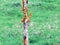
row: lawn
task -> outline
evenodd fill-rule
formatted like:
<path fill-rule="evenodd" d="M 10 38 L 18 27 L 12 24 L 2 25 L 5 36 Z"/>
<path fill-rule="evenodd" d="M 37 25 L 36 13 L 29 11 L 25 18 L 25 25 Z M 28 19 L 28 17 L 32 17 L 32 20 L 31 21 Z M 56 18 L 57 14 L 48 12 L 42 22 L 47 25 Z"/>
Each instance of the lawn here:
<path fill-rule="evenodd" d="M 60 45 L 60 1 L 58 0 L 29 0 L 28 9 L 28 14 L 29 16 L 30 12 L 32 12 L 32 16 L 31 21 L 29 24 L 29 31 L 28 29 L 29 33 L 28 31 L 29 35 L 29 45 Z M 24 31 L 23 27 L 23 23 L 21 23 L 22 17 L 23 19 L 22 5 L 22 0 L 0 0 L 0 45 L 23 45 L 23 38 L 24 34 L 23 36 Z"/>

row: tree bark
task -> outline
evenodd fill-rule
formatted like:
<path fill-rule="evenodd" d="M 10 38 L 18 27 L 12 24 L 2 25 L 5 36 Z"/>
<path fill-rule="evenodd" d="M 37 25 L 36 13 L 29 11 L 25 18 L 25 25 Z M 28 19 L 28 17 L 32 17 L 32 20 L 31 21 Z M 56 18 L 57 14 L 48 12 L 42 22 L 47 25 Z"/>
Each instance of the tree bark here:
<path fill-rule="evenodd" d="M 29 41 L 28 40 L 28 22 L 24 22 L 24 45 L 28 45 Z"/>
<path fill-rule="evenodd" d="M 28 13 L 28 9 L 27 4 L 28 6 L 28 0 L 23 0 L 23 7 L 24 17 L 23 21 L 24 29 L 24 45 L 28 45 L 29 41 L 28 40 L 28 23 L 30 23 L 26 21 L 28 21 L 27 18 Z"/>

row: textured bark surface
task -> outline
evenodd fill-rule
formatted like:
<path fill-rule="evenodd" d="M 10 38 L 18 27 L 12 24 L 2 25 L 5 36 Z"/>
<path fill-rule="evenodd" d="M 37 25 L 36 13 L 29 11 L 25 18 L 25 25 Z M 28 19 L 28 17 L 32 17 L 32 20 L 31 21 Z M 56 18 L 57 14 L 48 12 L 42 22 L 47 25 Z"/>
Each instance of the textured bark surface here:
<path fill-rule="evenodd" d="M 23 20 L 24 28 L 24 45 L 28 45 L 28 41 L 29 43 L 28 38 L 28 21 L 27 16 L 28 18 L 27 14 L 28 16 L 28 10 L 27 3 L 28 5 L 28 0 L 22 0 L 23 4 L 23 8 L 24 16 Z"/>
<path fill-rule="evenodd" d="M 25 22 L 24 25 L 24 45 L 28 45 L 29 41 L 28 40 L 28 22 Z"/>

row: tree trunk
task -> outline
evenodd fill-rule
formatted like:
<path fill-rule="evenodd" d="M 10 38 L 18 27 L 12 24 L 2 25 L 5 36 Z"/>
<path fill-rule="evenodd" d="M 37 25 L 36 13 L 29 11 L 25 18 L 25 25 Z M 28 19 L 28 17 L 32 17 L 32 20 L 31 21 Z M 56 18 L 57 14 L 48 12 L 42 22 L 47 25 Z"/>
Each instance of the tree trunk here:
<path fill-rule="evenodd" d="M 28 45 L 29 41 L 28 40 L 28 22 L 24 22 L 24 45 Z"/>
<path fill-rule="evenodd" d="M 28 0 L 23 0 L 23 7 L 24 17 L 23 21 L 24 29 L 24 45 L 28 45 L 29 41 L 28 40 L 28 21 L 27 23 L 28 19 L 27 21 L 28 9 L 27 10 L 28 6 L 27 8 L 28 2 Z"/>

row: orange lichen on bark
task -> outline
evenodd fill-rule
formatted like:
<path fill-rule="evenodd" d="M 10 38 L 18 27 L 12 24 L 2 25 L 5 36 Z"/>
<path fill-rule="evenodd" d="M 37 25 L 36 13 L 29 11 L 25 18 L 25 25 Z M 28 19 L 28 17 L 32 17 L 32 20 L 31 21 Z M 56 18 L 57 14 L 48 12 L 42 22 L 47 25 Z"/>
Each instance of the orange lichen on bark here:
<path fill-rule="evenodd" d="M 22 5 L 23 3 L 22 7 L 23 5 L 22 10 L 23 12 L 24 10 L 24 0 L 22 0 Z"/>
<path fill-rule="evenodd" d="M 26 36 L 24 36 L 24 45 L 26 45 Z"/>
<path fill-rule="evenodd" d="M 24 19 L 23 17 L 22 22 L 26 22 L 24 21 L 30 22 L 30 18 L 32 17 L 32 13 L 30 13 L 30 16 L 24 16 Z"/>

